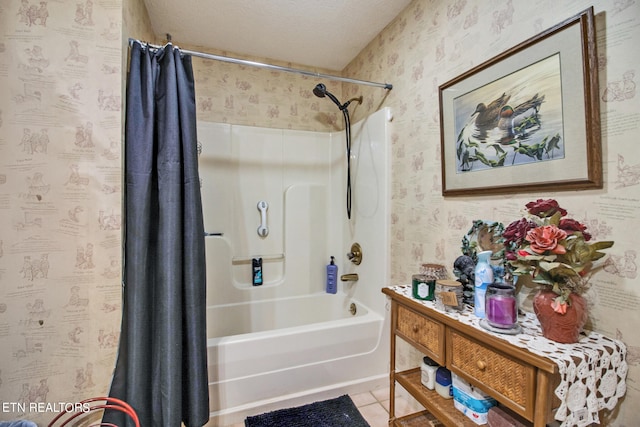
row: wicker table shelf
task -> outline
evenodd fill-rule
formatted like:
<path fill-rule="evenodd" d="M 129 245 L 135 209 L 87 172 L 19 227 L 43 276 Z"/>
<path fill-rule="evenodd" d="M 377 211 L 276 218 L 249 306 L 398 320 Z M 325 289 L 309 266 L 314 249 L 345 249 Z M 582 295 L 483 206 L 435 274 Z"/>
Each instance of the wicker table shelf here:
<path fill-rule="evenodd" d="M 397 383 L 409 392 L 417 401 L 446 426 L 473 426 L 477 425 L 455 408 L 451 399 L 444 399 L 439 394 L 424 387 L 421 383 L 421 375 L 419 367 L 396 373 L 396 339 L 401 338 L 423 353 L 491 396 L 500 403 L 531 422 L 536 427 L 542 427 L 553 420 L 554 390 L 559 380 L 557 365 L 546 357 L 539 356 L 513 344 L 497 339 L 491 335 L 470 327 L 389 288 L 385 288 L 381 291 L 391 298 L 390 422 L 392 426 L 413 425 L 404 423 L 411 417 L 395 418 L 395 387 Z"/>
<path fill-rule="evenodd" d="M 419 368 L 396 373 L 395 380 L 404 388 L 434 416 L 444 424 L 447 425 L 466 427 L 476 426 L 477 425 L 459 411 L 455 409 L 452 399 L 444 399 L 436 392 L 428 389 L 421 384 L 421 372 Z"/>
<path fill-rule="evenodd" d="M 395 419 L 392 425 L 394 427 L 439 427 L 443 425 L 442 423 L 435 418 L 432 414 L 427 411 L 425 411 L 398 418 Z"/>

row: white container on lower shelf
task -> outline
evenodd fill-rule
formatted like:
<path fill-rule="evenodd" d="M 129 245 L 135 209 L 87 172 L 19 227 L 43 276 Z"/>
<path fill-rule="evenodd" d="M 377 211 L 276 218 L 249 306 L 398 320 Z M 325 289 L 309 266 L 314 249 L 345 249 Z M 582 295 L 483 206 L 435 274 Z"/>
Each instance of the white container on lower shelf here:
<path fill-rule="evenodd" d="M 479 425 L 487 424 L 487 418 L 489 409 L 497 404 L 496 400 L 487 395 L 481 391 L 472 386 L 466 381 L 457 375 L 452 373 L 453 400 L 455 408 L 459 410 L 475 423 Z"/>

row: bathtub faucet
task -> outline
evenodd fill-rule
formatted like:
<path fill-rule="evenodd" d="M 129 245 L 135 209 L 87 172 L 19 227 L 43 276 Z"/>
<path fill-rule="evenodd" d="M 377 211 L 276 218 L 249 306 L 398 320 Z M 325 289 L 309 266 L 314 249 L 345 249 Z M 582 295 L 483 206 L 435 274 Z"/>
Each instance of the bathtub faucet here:
<path fill-rule="evenodd" d="M 359 274 L 353 273 L 349 274 L 345 274 L 341 275 L 340 280 L 343 281 L 358 281 L 359 278 L 358 275 Z"/>

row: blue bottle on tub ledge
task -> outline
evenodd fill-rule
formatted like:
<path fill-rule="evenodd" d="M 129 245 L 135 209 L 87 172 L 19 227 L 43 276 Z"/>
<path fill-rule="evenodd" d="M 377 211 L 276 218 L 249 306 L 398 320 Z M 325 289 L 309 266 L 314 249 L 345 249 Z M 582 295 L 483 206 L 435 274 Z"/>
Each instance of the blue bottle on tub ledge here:
<path fill-rule="evenodd" d="M 480 318 L 485 318 L 485 297 L 488 286 L 493 283 L 493 269 L 489 263 L 489 259 L 493 252 L 491 251 L 484 251 L 477 254 L 477 258 L 478 260 L 475 269 L 474 305 L 474 314 Z"/>
<path fill-rule="evenodd" d="M 333 255 L 331 257 L 331 261 L 326 267 L 326 293 L 337 294 L 337 277 L 338 267 L 335 263 Z"/>

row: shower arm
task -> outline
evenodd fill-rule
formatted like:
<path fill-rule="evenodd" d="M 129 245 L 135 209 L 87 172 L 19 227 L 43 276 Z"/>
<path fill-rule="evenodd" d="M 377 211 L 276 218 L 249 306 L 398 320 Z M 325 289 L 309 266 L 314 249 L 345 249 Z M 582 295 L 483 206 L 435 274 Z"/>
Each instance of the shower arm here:
<path fill-rule="evenodd" d="M 337 98 L 335 101 L 342 112 L 346 111 L 348 106 L 352 103 L 350 102 L 356 101 L 360 104 L 362 104 L 363 98 L 362 96 L 358 96 L 360 97 L 355 97 L 350 99 L 343 104 L 341 106 L 338 101 L 337 103 Z M 325 94 L 333 99 L 336 98 L 330 93 L 328 92 Z"/>

